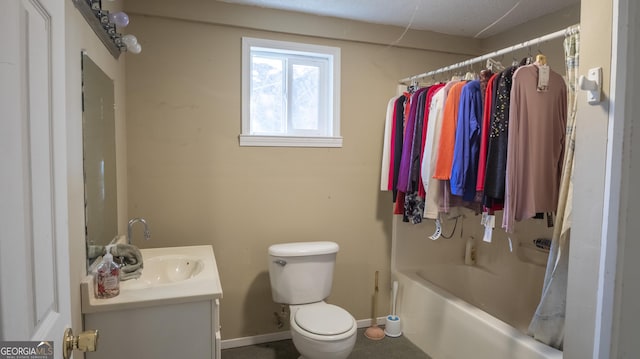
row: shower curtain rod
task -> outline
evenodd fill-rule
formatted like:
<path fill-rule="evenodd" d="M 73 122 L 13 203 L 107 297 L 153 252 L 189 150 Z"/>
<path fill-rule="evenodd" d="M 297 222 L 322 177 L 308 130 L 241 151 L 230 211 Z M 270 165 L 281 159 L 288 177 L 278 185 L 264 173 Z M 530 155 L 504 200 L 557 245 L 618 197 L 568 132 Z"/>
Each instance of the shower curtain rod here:
<path fill-rule="evenodd" d="M 569 27 L 563 30 L 561 30 L 533 39 L 499 50 L 474 58 L 470 59 L 431 71 L 405 78 L 398 82 L 402 84 L 411 84 L 419 79 L 424 78 L 470 65 L 476 63 L 495 57 L 503 55 L 524 48 L 554 39 L 577 33 L 580 31 L 580 24 Z"/>

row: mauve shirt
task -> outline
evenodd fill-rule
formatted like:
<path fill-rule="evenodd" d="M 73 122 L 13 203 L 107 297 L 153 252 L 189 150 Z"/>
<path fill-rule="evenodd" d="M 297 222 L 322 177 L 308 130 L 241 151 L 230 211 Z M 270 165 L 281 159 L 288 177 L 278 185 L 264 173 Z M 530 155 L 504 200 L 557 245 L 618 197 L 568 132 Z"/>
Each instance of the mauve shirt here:
<path fill-rule="evenodd" d="M 543 92 L 537 91 L 538 66 L 534 64 L 520 67 L 514 74 L 511 92 L 508 137 L 508 145 L 504 213 L 502 227 L 508 232 L 513 232 L 515 222 L 532 217 L 538 212 L 552 212 L 556 211 L 564 150 L 567 115 L 567 101 L 565 80 L 557 73 L 550 70 L 549 89 Z"/>

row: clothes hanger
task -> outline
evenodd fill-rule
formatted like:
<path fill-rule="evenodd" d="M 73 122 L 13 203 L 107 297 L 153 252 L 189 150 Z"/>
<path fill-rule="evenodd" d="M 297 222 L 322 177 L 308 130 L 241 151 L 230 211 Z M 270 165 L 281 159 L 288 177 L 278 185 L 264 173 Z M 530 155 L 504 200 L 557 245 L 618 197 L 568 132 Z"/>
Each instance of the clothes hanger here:
<path fill-rule="evenodd" d="M 536 65 L 541 66 L 547 65 L 547 60 L 545 55 L 541 52 L 539 48 L 537 49 L 538 53 L 536 56 L 535 63 Z"/>
<path fill-rule="evenodd" d="M 527 56 L 526 56 L 517 64 L 513 66 L 524 66 L 533 64 L 534 61 L 531 52 L 531 48 L 529 45 L 528 48 Z"/>
<path fill-rule="evenodd" d="M 499 72 L 503 70 L 504 70 L 505 67 L 503 66 L 501 62 L 491 58 L 487 60 L 486 67 L 489 70 L 493 72 Z"/>
<path fill-rule="evenodd" d="M 452 72 L 451 81 L 460 81 L 462 80 L 462 76 L 456 72 L 455 73 L 452 69 Z"/>
<path fill-rule="evenodd" d="M 411 81 L 410 85 L 407 88 L 407 92 L 412 93 L 414 93 L 418 88 L 418 82 L 416 78 L 412 78 Z"/>
<path fill-rule="evenodd" d="M 511 66 L 519 66 L 520 64 L 520 62 L 514 55 L 513 60 Z"/>
<path fill-rule="evenodd" d="M 526 65 L 530 65 L 534 63 L 534 61 L 533 57 L 531 53 L 531 46 L 528 46 L 528 54 L 527 58 Z"/>
<path fill-rule="evenodd" d="M 464 80 L 468 81 L 477 80 L 478 76 L 477 75 L 474 71 L 472 65 L 473 64 L 468 64 L 467 71 L 464 76 Z"/>

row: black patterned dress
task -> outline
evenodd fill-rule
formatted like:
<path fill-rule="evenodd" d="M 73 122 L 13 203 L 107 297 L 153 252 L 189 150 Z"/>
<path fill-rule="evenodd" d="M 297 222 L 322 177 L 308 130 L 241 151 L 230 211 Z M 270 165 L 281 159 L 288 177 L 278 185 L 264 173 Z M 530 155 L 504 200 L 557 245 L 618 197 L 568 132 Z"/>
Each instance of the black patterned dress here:
<path fill-rule="evenodd" d="M 488 207 L 493 207 L 504 200 L 507 157 L 508 129 L 509 121 L 510 94 L 512 85 L 512 78 L 517 66 L 511 66 L 504 70 L 497 78 L 495 100 L 493 111 L 490 124 L 490 130 L 487 150 L 486 171 L 484 191 L 485 198 L 484 205 Z"/>

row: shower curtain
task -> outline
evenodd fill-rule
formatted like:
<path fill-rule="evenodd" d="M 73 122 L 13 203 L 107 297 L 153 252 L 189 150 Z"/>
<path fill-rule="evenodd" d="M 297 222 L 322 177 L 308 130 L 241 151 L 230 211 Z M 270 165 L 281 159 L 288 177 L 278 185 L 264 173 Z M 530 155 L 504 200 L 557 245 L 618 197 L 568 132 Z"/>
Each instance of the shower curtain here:
<path fill-rule="evenodd" d="M 548 345 L 562 350 L 564 337 L 568 263 L 568 256 L 570 244 L 570 238 L 573 186 L 573 179 L 576 114 L 577 107 L 576 94 L 579 59 L 579 25 L 567 30 L 567 35 L 564 42 L 567 88 L 567 104 L 568 112 L 565 144 L 565 154 L 562 172 L 556 219 L 546 270 L 541 299 L 527 332 L 536 339 Z"/>

